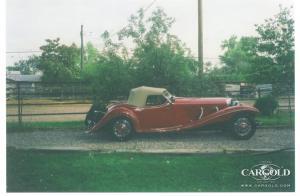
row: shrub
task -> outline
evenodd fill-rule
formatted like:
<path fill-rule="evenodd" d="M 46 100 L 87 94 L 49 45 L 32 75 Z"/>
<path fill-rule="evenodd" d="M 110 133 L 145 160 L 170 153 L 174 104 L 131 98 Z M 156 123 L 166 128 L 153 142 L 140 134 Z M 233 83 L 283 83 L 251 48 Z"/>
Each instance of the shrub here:
<path fill-rule="evenodd" d="M 257 99 L 254 105 L 261 113 L 263 115 L 269 116 L 273 114 L 275 109 L 278 107 L 278 101 L 276 100 L 274 96 L 268 95 Z"/>

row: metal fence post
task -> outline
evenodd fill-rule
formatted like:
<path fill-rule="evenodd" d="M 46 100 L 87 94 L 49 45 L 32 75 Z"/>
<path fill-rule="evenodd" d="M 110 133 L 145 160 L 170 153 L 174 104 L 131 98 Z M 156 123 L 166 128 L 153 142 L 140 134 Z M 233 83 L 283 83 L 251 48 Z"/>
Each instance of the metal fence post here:
<path fill-rule="evenodd" d="M 289 83 L 288 88 L 288 103 L 289 115 L 290 125 L 293 126 L 292 115 L 291 100 L 290 94 L 291 92 L 291 86 Z"/>
<path fill-rule="evenodd" d="M 22 102 L 21 98 L 22 100 L 21 93 L 20 82 L 17 82 L 17 91 L 18 107 L 18 121 L 19 125 L 22 125 Z"/>

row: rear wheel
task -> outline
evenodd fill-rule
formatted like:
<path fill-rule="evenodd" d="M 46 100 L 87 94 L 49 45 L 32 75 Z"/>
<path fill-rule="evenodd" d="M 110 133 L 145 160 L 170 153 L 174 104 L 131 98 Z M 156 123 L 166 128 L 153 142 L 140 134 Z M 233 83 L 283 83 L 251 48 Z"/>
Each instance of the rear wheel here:
<path fill-rule="evenodd" d="M 239 139 L 246 140 L 251 138 L 254 134 L 256 130 L 256 128 L 254 118 L 246 115 L 240 115 L 236 117 L 235 117 L 232 122 L 231 125 L 231 132 L 233 136 L 237 139 Z"/>
<path fill-rule="evenodd" d="M 112 122 L 112 133 L 113 137 L 119 141 L 123 141 L 127 140 L 132 136 L 133 132 L 134 132 L 133 127 L 129 119 L 125 118 L 118 118 Z"/>
<path fill-rule="evenodd" d="M 96 122 L 90 119 L 89 119 L 87 120 L 86 121 L 87 129 L 90 130 L 95 126 Z"/>

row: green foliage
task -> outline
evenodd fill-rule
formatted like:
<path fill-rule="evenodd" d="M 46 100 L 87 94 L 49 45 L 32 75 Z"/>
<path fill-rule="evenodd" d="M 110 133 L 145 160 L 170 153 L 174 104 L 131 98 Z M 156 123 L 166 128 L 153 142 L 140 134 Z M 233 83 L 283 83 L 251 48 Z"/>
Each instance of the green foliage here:
<path fill-rule="evenodd" d="M 223 55 L 220 56 L 220 60 L 225 66 L 223 69 L 223 74 L 224 74 L 223 78 L 226 80 L 233 81 L 244 81 L 246 80 L 246 76 L 249 72 L 250 67 L 255 64 L 256 57 L 257 45 L 258 39 L 254 37 L 242 37 L 239 39 L 235 36 L 233 36 L 229 39 L 224 41 L 222 45 L 222 49 L 225 51 Z"/>
<path fill-rule="evenodd" d="M 46 41 L 46 45 L 41 46 L 40 49 L 43 51 L 40 57 L 40 61 L 38 65 L 38 69 L 42 71 L 43 75 L 42 80 L 46 82 L 57 82 L 55 83 L 64 82 L 72 82 L 78 80 L 80 77 L 80 68 L 79 63 L 80 51 L 75 44 L 69 46 L 59 43 L 59 38 L 53 40 L 47 39 Z"/>
<path fill-rule="evenodd" d="M 148 19 L 144 19 L 144 12 L 141 8 L 137 14 L 130 17 L 128 25 L 118 32 L 119 41 L 115 43 L 107 31 L 102 34 L 102 38 L 105 44 L 105 46 L 95 61 L 87 63 L 84 72 L 85 81 L 89 81 L 94 86 L 93 88 L 96 95 L 96 99 L 100 98 L 106 100 L 116 98 L 121 96 L 126 98 L 130 89 L 134 87 L 143 85 L 147 86 L 162 87 L 166 87 L 173 93 L 180 95 L 189 94 L 189 90 L 188 85 L 196 78 L 197 64 L 183 43 L 174 35 L 169 32 L 174 19 L 168 17 L 162 9 L 155 10 Z M 131 49 L 125 47 L 125 43 L 131 43 L 134 47 Z M 87 57 L 92 55 L 88 54 L 96 50 L 89 49 Z"/>
<path fill-rule="evenodd" d="M 200 97 L 209 97 L 220 96 L 224 96 L 224 88 L 223 83 L 219 82 L 218 83 L 218 79 L 212 77 L 212 75 L 204 75 L 204 74 L 200 77 L 192 77 L 185 81 L 185 86 L 182 86 L 182 90 L 181 90 L 180 94 L 177 95 L 181 96 Z"/>
<path fill-rule="evenodd" d="M 94 56 L 93 59 L 88 59 L 88 62 L 85 66 L 83 72 L 83 80 L 91 86 L 93 90 L 94 100 L 102 100 L 106 102 L 112 99 L 118 99 L 127 96 L 128 92 L 132 85 L 132 79 L 130 71 L 129 65 L 121 56 L 117 54 L 115 47 L 110 42 L 109 38 L 105 38 L 106 42 L 106 46 L 105 50 L 101 53 L 95 53 L 95 48 L 94 50 L 92 45 L 88 46 L 87 55 L 89 57 Z M 93 55 L 91 53 L 95 54 Z"/>
<path fill-rule="evenodd" d="M 278 102 L 275 98 L 274 96 L 269 95 L 267 96 L 266 96 L 259 98 L 255 101 L 254 107 L 256 107 L 261 113 L 263 115 L 271 116 L 274 112 L 275 110 L 278 106 Z"/>
<path fill-rule="evenodd" d="M 167 15 L 161 8 L 157 8 L 146 18 L 143 8 L 130 17 L 127 25 L 118 32 L 118 39 L 114 39 L 107 30 L 101 35 L 105 46 L 98 50 L 89 42 L 85 47 L 84 69 L 81 73 L 79 64 L 80 51 L 75 44 L 68 46 L 60 43 L 58 39 L 53 40 L 47 39 L 46 44 L 40 47 L 42 51 L 41 56 L 32 56 L 27 60 L 16 63 L 14 69 L 21 70 L 22 73 L 34 73 L 37 69 L 43 72 L 43 81 L 50 82 L 70 82 L 82 80 L 93 89 L 94 99 L 106 101 L 113 99 L 126 98 L 130 89 L 141 85 L 159 87 L 165 87 L 178 96 L 223 96 L 223 88 L 220 82 L 230 82 L 269 83 L 293 83 L 294 79 L 294 22 L 290 9 L 281 7 L 280 13 L 267 20 L 262 24 L 256 25 L 257 37 L 248 37 L 244 36 L 240 38 L 233 36 L 223 42 L 222 47 L 225 53 L 219 57 L 224 67 L 213 69 L 211 63 L 207 62 L 204 74 L 198 74 L 198 63 L 193 57 L 190 51 L 178 37 L 169 32 L 175 20 Z"/>
<path fill-rule="evenodd" d="M 257 66 L 252 67 L 252 72 L 259 72 L 259 74 L 253 76 L 252 79 L 255 80 L 266 81 L 266 79 L 273 82 L 280 82 L 289 80 L 290 82 L 294 82 L 294 63 L 295 65 L 294 56 L 294 39 L 294 21 L 291 12 L 290 8 L 284 8 L 280 6 L 280 13 L 271 18 L 265 20 L 265 23 L 256 26 L 256 30 L 259 35 L 258 39 L 258 57 Z"/>
<path fill-rule="evenodd" d="M 170 33 L 170 29 L 175 20 L 167 16 L 165 12 L 159 8 L 152 12 L 151 16 L 147 19 L 144 18 L 143 9 L 139 10 L 138 14 L 131 17 L 128 25 L 119 32 L 120 41 L 126 39 L 130 41 L 131 39 L 135 46 L 132 57 L 129 60 L 130 64 L 133 69 L 134 84 L 137 86 L 144 85 L 168 88 L 172 93 L 179 94 L 184 94 L 189 82 L 195 75 L 197 68 L 197 64 L 193 59 L 190 52 L 178 38 Z"/>
<path fill-rule="evenodd" d="M 85 47 L 85 51 L 84 66 L 87 67 L 92 66 L 96 64 L 100 57 L 100 54 L 97 48 L 95 48 L 91 42 L 88 42 Z"/>
<path fill-rule="evenodd" d="M 20 73 L 25 75 L 28 74 L 35 74 L 38 70 L 37 68 L 40 62 L 40 57 L 38 56 L 32 55 L 34 56 L 30 56 L 28 59 L 24 60 L 21 60 L 15 63 L 13 68 L 15 68 L 12 70 L 19 71 L 20 71 Z"/>
<path fill-rule="evenodd" d="M 224 50 L 224 54 L 220 58 L 224 66 L 219 71 L 215 70 L 212 72 L 219 74 L 219 77 L 226 81 L 242 81 L 258 83 L 269 83 L 288 82 L 293 83 L 294 79 L 294 22 L 290 9 L 280 7 L 280 13 L 271 18 L 265 20 L 264 24 L 256 25 L 257 37 L 242 37 L 239 39 L 235 36 L 233 36 L 229 39 L 224 41 L 221 48 Z"/>

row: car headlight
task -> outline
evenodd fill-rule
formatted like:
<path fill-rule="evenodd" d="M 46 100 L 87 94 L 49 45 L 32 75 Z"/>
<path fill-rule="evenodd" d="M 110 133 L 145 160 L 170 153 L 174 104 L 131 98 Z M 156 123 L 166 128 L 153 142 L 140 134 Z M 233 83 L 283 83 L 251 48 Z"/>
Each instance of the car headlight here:
<path fill-rule="evenodd" d="M 230 105 L 231 106 L 235 106 L 239 105 L 239 101 L 237 100 L 233 100 L 232 98 Z"/>
<path fill-rule="evenodd" d="M 230 106 L 232 100 L 233 99 L 229 98 L 227 99 L 226 100 L 226 105 L 229 106 Z"/>
<path fill-rule="evenodd" d="M 229 98 L 231 99 L 227 99 L 226 102 L 228 106 L 235 106 L 239 105 L 239 101 L 235 99 Z"/>

